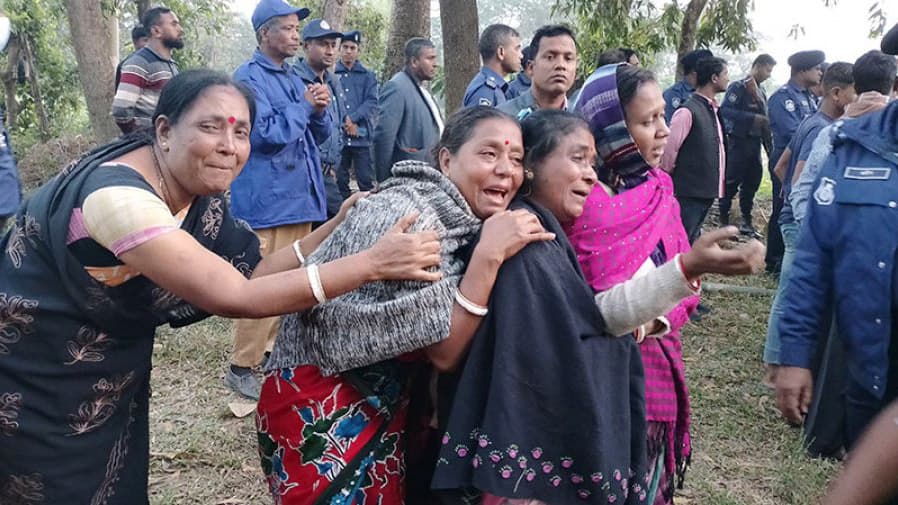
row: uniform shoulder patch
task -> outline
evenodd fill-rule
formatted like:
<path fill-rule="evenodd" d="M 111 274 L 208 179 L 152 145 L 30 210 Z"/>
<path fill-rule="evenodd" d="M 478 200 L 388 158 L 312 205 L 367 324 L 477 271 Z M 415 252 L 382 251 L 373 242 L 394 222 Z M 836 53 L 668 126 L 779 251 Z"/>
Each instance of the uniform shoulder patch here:
<path fill-rule="evenodd" d="M 789 112 L 794 112 L 796 109 L 795 103 L 792 99 L 789 99 L 785 100 L 784 105 L 785 109 Z"/>
<path fill-rule="evenodd" d="M 498 84 L 495 79 L 491 76 L 487 77 L 484 83 L 488 88 L 494 89 L 498 87 Z"/>
<path fill-rule="evenodd" d="M 845 168 L 843 177 L 847 179 L 866 180 L 888 180 L 890 176 L 891 168 L 887 167 L 849 167 L 851 166 Z"/>
<path fill-rule="evenodd" d="M 478 104 L 478 105 L 491 106 L 492 106 L 492 101 L 488 98 L 484 97 L 479 99 Z"/>
<path fill-rule="evenodd" d="M 820 184 L 813 194 L 814 198 L 818 205 L 825 206 L 831 205 L 835 198 L 835 191 L 836 181 L 826 177 L 822 177 Z"/>
<path fill-rule="evenodd" d="M 737 97 L 735 93 L 730 93 L 728 97 L 727 98 L 728 101 L 732 103 L 735 103 L 737 99 Z"/>
<path fill-rule="evenodd" d="M 674 108 L 678 108 L 681 102 L 681 101 L 679 97 L 674 97 L 672 100 L 672 104 Z"/>

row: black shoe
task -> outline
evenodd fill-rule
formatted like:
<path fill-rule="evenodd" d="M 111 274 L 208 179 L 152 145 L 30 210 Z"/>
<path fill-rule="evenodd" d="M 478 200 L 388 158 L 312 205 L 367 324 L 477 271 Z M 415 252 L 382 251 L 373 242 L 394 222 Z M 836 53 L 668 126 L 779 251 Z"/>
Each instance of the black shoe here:
<path fill-rule="evenodd" d="M 739 230 L 740 234 L 759 240 L 763 240 L 763 235 L 759 232 L 756 229 L 751 223 L 745 223 L 740 226 Z"/>
<path fill-rule="evenodd" d="M 702 315 L 706 315 L 712 312 L 712 308 L 706 304 L 704 303 L 699 303 L 699 304 L 696 308 L 696 314 Z"/>

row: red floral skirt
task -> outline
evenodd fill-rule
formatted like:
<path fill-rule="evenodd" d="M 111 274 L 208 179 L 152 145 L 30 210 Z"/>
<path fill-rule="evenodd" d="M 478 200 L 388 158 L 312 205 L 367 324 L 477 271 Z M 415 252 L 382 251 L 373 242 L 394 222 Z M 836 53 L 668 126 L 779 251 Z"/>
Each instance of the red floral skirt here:
<path fill-rule="evenodd" d="M 275 504 L 292 505 L 326 504 L 331 505 L 398 505 L 403 503 L 405 482 L 403 435 L 406 419 L 407 399 L 403 398 L 403 383 L 388 370 L 379 376 L 380 370 L 367 370 L 364 379 L 375 386 L 374 390 L 365 392 L 344 375 L 322 376 L 316 366 L 303 366 L 270 372 L 264 381 L 257 413 L 257 427 L 262 464 Z"/>

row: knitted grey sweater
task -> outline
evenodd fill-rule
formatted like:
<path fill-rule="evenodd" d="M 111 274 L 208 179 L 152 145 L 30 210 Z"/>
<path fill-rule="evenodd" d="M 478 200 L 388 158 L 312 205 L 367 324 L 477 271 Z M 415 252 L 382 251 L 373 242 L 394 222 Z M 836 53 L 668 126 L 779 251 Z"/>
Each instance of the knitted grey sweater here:
<path fill-rule="evenodd" d="M 266 366 L 269 370 L 309 364 L 318 366 L 323 374 L 329 375 L 379 362 L 438 342 L 448 336 L 454 296 L 465 267 L 459 250 L 475 238 L 482 223 L 472 212 L 456 186 L 436 169 L 417 161 L 406 161 L 395 164 L 392 178 L 382 184 L 378 192 L 358 201 L 344 221 L 307 259 L 307 264 L 321 264 L 368 249 L 403 216 L 415 211 L 421 214 L 410 231 L 435 230 L 440 235 L 442 280 L 435 283 L 415 281 L 380 281 L 371 283 L 305 311 L 284 316 L 274 348 Z"/>

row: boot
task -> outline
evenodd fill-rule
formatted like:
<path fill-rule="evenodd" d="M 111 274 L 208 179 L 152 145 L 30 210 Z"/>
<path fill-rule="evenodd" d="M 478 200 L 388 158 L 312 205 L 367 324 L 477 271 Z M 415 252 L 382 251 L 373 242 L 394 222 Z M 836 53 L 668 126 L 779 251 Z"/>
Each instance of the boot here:
<path fill-rule="evenodd" d="M 750 217 L 743 217 L 743 224 L 739 227 L 740 234 L 759 240 L 763 240 L 763 235 L 759 233 L 753 225 Z"/>

